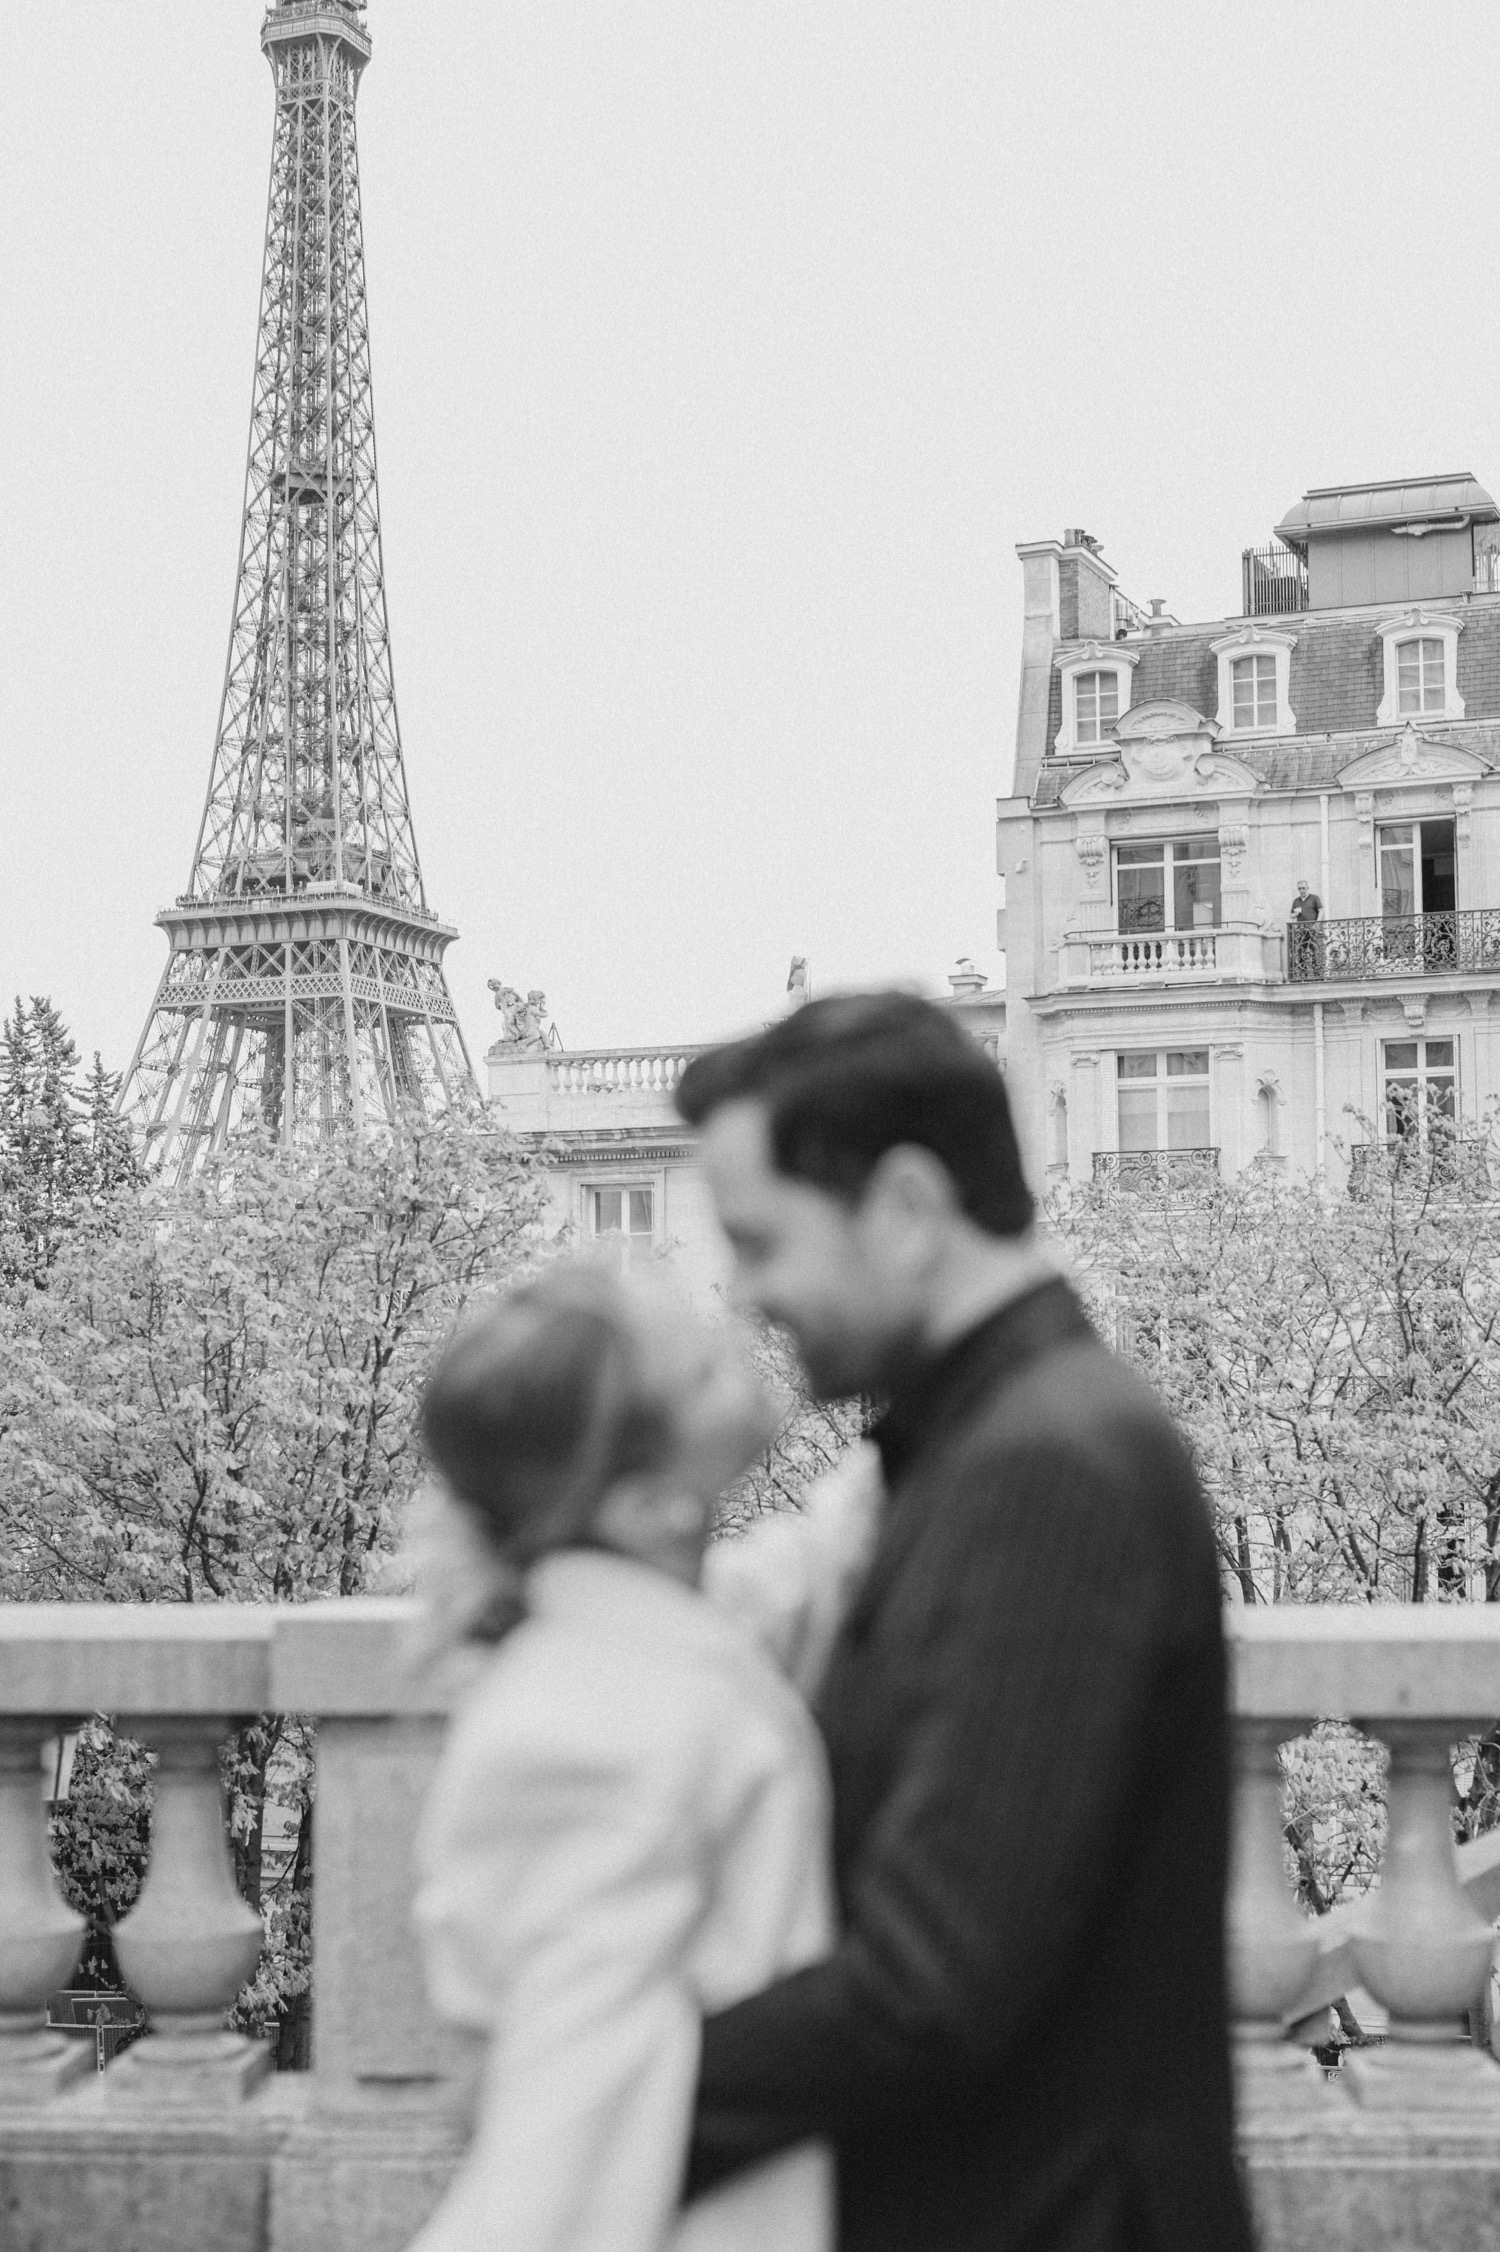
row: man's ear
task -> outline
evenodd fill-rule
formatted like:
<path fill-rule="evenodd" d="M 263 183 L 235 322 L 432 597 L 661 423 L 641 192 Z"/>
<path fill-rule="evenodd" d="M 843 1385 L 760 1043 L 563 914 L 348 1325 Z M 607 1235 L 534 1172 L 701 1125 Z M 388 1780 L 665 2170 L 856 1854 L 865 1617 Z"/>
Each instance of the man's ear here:
<path fill-rule="evenodd" d="M 883 1153 L 872 1169 L 862 1201 L 878 1202 L 894 1217 L 917 1225 L 942 1223 L 958 1216 L 961 1208 L 951 1173 L 934 1152 L 919 1144 L 897 1144 Z"/>

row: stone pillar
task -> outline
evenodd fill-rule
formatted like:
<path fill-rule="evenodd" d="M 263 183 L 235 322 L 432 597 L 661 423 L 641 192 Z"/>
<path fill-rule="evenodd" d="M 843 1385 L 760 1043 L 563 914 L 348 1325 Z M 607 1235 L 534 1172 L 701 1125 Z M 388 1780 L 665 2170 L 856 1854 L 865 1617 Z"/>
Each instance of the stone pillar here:
<path fill-rule="evenodd" d="M 93 2043 L 47 2029 L 46 2007 L 49 1994 L 66 1985 L 78 1960 L 84 1929 L 83 1918 L 67 1907 L 57 1890 L 50 1859 L 46 1806 L 42 1791 L 41 1744 L 60 1724 L 41 1716 L 0 1719 L 0 2104 L 41 2102 L 93 2068 Z"/>
<path fill-rule="evenodd" d="M 1318 1955 L 1318 1936 L 1312 1921 L 1297 1907 L 1288 1885 L 1284 1862 L 1280 1742 L 1297 1724 L 1241 1720 L 1236 1729 L 1236 1771 L 1230 1893 L 1227 1920 L 1229 1988 L 1235 2039 L 1237 2102 L 1241 2115 L 1289 2108 L 1302 2110 L 1326 2100 L 1326 2083 L 1307 2047 L 1288 2039 L 1285 2021 L 1306 1990 Z"/>
<path fill-rule="evenodd" d="M 428 2007 L 412 1916 L 415 1837 L 444 1734 L 446 1695 L 432 1678 L 414 1679 L 407 1652 L 405 1606 L 373 1598 L 305 1606 L 279 1617 L 272 1692 L 278 1709 L 318 1712 L 314 1814 L 313 2103 L 307 2120 L 290 2135 L 273 2167 L 273 2240 L 278 2252 L 324 2252 L 328 2244 L 359 2245 L 362 2252 L 402 2252 L 437 2202 L 461 2150 L 480 2053 L 474 2040 L 440 2023 Z"/>
<path fill-rule="evenodd" d="M 1068 932 L 1096 937 L 1112 935 L 1115 927 L 1109 868 L 1109 844 L 1102 812 L 1078 815 L 1074 839 L 1074 849 L 1079 871 L 1079 885 L 1066 926 Z"/>
<path fill-rule="evenodd" d="M 1378 1891 L 1354 1938 L 1353 1953 L 1363 1984 L 1391 2012 L 1387 2047 L 1351 2057 L 1344 2066 L 1359 2102 L 1376 2109 L 1475 2109 L 1488 2118 L 1500 2117 L 1500 2067 L 1469 2040 L 1468 2013 L 1480 2011 L 1494 1945 L 1493 1925 L 1474 1909 L 1459 1883 L 1451 1821 L 1454 1798 L 1450 1746 L 1461 1725 L 1431 1719 L 1372 1723 L 1390 1752 L 1386 1846 Z"/>
<path fill-rule="evenodd" d="M 1220 1176 L 1226 1180 L 1237 1174 L 1246 1160 L 1246 1129 L 1243 1060 L 1243 1048 L 1237 1044 L 1225 1044 L 1213 1048 L 1213 1131 L 1220 1149 Z"/>
<path fill-rule="evenodd" d="M 1115 1146 L 1117 1139 L 1112 1108 L 1107 1127 L 1103 1114 L 1105 1097 L 1101 1059 L 1097 1052 L 1075 1053 L 1072 1058 L 1071 1087 L 1068 1099 L 1071 1166 L 1074 1178 L 1086 1181 L 1092 1177 L 1094 1152 Z"/>
<path fill-rule="evenodd" d="M 118 2059 L 105 2078 L 111 2102 L 217 2104 L 238 2101 L 252 2090 L 271 2068 L 267 2044 L 226 2029 L 225 2014 L 256 1969 L 264 1939 L 261 1919 L 237 1892 L 225 1836 L 219 1772 L 219 1748 L 233 1725 L 228 1717 L 152 1715 L 120 1726 L 156 1751 L 150 1861 L 137 1903 L 114 1929 L 115 1950 L 122 1974 L 148 2011 L 149 2032 Z"/>
<path fill-rule="evenodd" d="M 1250 836 L 1248 799 L 1221 801 L 1219 809 L 1219 838 L 1221 862 L 1221 918 L 1224 925 L 1244 925 L 1255 921 L 1249 849 Z"/>

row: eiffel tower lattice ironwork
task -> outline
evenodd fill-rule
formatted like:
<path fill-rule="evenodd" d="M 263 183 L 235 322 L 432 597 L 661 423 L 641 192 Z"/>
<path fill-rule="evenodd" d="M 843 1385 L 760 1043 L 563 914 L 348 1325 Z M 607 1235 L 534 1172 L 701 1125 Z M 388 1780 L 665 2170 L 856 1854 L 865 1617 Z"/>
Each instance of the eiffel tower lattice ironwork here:
<path fill-rule="evenodd" d="M 158 917 L 171 952 L 121 1097 L 155 1167 L 185 1174 L 242 1119 L 259 1115 L 287 1144 L 395 1123 L 412 1103 L 432 1113 L 474 1084 L 441 962 L 454 931 L 428 910 L 413 833 L 395 704 L 382 564 L 355 126 L 356 89 L 370 50 L 362 0 L 278 0 L 265 17 L 260 38 L 276 79 L 276 114 L 243 526 L 232 631 L 213 767 L 188 891 Z"/>

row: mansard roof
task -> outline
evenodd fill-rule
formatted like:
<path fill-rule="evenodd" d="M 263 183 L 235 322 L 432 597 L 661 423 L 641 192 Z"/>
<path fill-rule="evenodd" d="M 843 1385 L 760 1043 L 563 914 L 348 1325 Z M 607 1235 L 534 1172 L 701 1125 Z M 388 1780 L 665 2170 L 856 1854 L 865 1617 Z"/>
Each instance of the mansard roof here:
<path fill-rule="evenodd" d="M 1290 659 L 1289 705 L 1296 716 L 1299 739 L 1375 730 L 1375 713 L 1383 693 L 1383 656 L 1378 627 L 1390 616 L 1390 604 L 1335 611 L 1311 611 L 1260 621 L 1273 631 L 1296 633 Z M 1218 708 L 1217 659 L 1210 645 L 1243 621 L 1219 620 L 1131 638 L 1128 647 L 1139 656 L 1131 684 L 1131 705 L 1171 700 L 1208 713 Z M 1444 603 L 1463 620 L 1457 646 L 1457 684 L 1469 720 L 1500 720 L 1500 596 L 1484 595 Z M 1062 717 L 1062 679 L 1053 665 L 1046 745 L 1050 754 Z"/>

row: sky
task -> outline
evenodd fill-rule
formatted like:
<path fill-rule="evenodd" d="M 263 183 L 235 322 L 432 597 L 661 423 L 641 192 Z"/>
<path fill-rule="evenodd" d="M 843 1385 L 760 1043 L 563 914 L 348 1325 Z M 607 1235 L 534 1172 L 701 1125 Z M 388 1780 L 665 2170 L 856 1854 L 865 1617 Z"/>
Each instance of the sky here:
<path fill-rule="evenodd" d="M 1012 761 L 1021 623 L 1017 542 L 1088 528 L 1134 598 L 1202 619 L 1238 606 L 1239 558 L 1309 485 L 1468 468 L 1495 489 L 1500 355 L 1492 154 L 1500 20 L 1485 7 L 1072 0 L 371 0 L 359 130 L 387 590 L 407 772 L 429 901 L 459 932 L 447 969 L 473 1054 L 497 1033 L 486 979 L 542 989 L 569 1046 L 704 1040 L 776 1013 L 793 953 L 809 958 L 814 990 L 897 979 L 939 992 L 960 953 L 999 982 L 992 814 Z M 273 108 L 255 0 L 77 0 L 8 10 L 0 128 L 0 996 L 50 994 L 86 1051 L 127 1066 L 166 955 L 152 915 L 186 886 L 222 692 L 241 507 Z"/>

